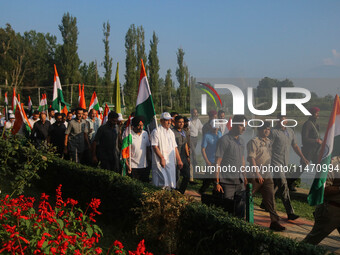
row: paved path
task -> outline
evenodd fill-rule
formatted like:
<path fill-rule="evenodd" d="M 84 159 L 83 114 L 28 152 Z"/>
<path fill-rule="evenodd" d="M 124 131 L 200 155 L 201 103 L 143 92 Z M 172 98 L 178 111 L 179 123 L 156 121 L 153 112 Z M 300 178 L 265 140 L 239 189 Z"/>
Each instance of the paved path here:
<path fill-rule="evenodd" d="M 286 213 L 277 212 L 281 218 L 280 224 L 286 227 L 286 230 L 281 232 L 274 232 L 283 236 L 301 241 L 310 231 L 312 229 L 314 222 L 306 219 L 300 218 L 294 221 L 288 221 Z M 320 245 L 324 246 L 328 250 L 333 252 L 336 254 L 340 254 L 340 236 L 336 229 L 326 238 L 322 241 Z M 254 212 L 254 223 L 269 229 L 270 221 L 269 213 L 260 208 L 255 205 Z M 185 195 L 189 195 L 193 197 L 197 200 L 200 200 L 200 194 L 194 191 L 190 190 L 191 191 L 186 191 Z M 302 195 L 305 191 L 301 191 Z"/>

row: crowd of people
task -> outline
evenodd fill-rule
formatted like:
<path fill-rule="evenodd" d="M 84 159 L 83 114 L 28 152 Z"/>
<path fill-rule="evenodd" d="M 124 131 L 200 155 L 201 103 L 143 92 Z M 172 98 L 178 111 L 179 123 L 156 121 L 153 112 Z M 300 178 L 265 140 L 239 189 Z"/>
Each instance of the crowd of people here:
<path fill-rule="evenodd" d="M 208 113 L 210 119 L 203 125 L 199 117 L 197 109 L 192 109 L 190 119 L 175 112 L 163 112 L 160 117 L 160 125 L 149 133 L 145 126 L 144 117 L 131 115 L 131 131 L 132 143 L 130 149 L 130 157 L 126 161 L 128 175 L 143 182 L 150 182 L 150 175 L 154 185 L 167 189 L 177 189 L 181 194 L 185 192 L 189 183 L 194 181 L 194 177 L 203 179 L 203 183 L 198 192 L 204 194 L 213 183 L 215 194 L 219 194 L 223 201 L 233 204 L 232 214 L 243 219 L 245 215 L 245 189 L 247 183 L 253 183 L 253 193 L 260 191 L 263 199 L 261 207 L 269 212 L 271 221 L 270 228 L 280 232 L 286 228 L 280 224 L 280 220 L 275 207 L 275 195 L 280 196 L 286 211 L 288 220 L 296 220 L 299 216 L 295 214 L 290 197 L 290 191 L 295 190 L 294 181 L 301 176 L 302 171 L 297 171 L 293 178 L 287 179 L 285 173 L 281 171 L 273 173 L 262 171 L 264 166 L 286 166 L 290 165 L 289 156 L 291 148 L 300 157 L 302 166 L 307 166 L 310 162 L 317 163 L 321 145 L 320 130 L 317 121 L 320 111 L 316 106 L 309 110 L 312 114 L 302 127 L 302 148 L 299 147 L 293 129 L 284 126 L 286 117 L 278 113 L 276 126 L 272 127 L 272 123 L 266 122 L 257 129 L 257 135 L 246 143 L 242 137 L 247 125 L 247 117 L 235 114 L 232 119 L 233 125 L 216 125 L 216 119 L 225 119 L 225 112 L 221 110 L 217 112 L 213 110 Z M 56 151 L 61 157 L 77 162 L 95 166 L 99 164 L 101 168 L 121 173 L 120 157 L 124 130 L 128 127 L 121 114 L 110 110 L 106 123 L 102 125 L 102 121 L 94 109 L 89 112 L 81 108 L 77 108 L 66 115 L 49 108 L 48 113 L 35 111 L 29 119 L 32 129 L 30 137 L 35 145 L 39 146 L 43 143 L 49 143 L 56 147 Z M 201 153 L 205 166 L 219 168 L 235 166 L 238 171 L 219 171 L 200 173 L 195 172 L 198 161 L 196 150 L 201 135 Z M 15 120 L 13 113 L 9 113 L 9 120 L 5 122 L 1 120 L 0 126 L 5 129 L 11 129 Z M 246 161 L 257 170 L 250 175 L 240 171 L 241 167 L 246 165 Z M 313 233 L 313 240 L 320 240 Z M 339 206 L 339 202 L 336 200 L 332 202 Z M 331 187 L 333 182 L 328 181 Z"/>

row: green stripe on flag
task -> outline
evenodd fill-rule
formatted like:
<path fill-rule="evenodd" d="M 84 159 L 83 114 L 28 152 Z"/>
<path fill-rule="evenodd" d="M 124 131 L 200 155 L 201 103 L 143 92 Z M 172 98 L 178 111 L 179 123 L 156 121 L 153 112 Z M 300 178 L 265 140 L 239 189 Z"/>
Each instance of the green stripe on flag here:
<path fill-rule="evenodd" d="M 135 116 L 144 116 L 145 120 L 144 126 L 146 126 L 151 122 L 155 115 L 154 105 L 153 103 L 152 96 L 150 95 L 147 100 L 146 100 L 142 103 L 138 105 L 137 104 Z"/>

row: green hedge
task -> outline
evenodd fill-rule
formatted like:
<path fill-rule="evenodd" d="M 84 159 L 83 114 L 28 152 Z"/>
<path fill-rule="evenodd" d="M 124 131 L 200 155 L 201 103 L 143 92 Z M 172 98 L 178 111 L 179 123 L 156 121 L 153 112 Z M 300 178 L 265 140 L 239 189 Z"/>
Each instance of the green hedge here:
<path fill-rule="evenodd" d="M 91 167 L 57 158 L 54 158 L 46 171 L 41 171 L 40 175 L 41 179 L 37 181 L 40 188 L 49 193 L 54 193 L 57 186 L 62 183 L 62 191 L 65 197 L 71 197 L 77 200 L 84 205 L 89 202 L 89 198 L 97 198 L 101 199 L 100 211 L 104 212 L 103 217 L 107 220 L 109 219 L 121 221 L 123 225 L 131 225 L 135 223 L 135 218 L 131 209 L 141 206 L 141 199 L 144 192 L 151 192 L 157 189 L 150 185 L 144 185 L 140 182 L 128 177 L 123 177 L 118 174 L 111 171 Z"/>
<path fill-rule="evenodd" d="M 195 202 L 186 207 L 179 220 L 180 228 L 176 254 L 297 254 L 325 254 L 325 250 L 321 247 L 310 245 L 279 236 L 268 231 L 261 227 L 237 219 L 229 216 L 219 209 L 201 204 Z M 60 182 L 63 186 L 62 191 L 66 196 L 78 199 L 81 202 L 88 202 L 88 199 L 92 197 L 100 198 L 102 202 L 100 209 L 106 217 L 118 219 L 125 229 L 134 229 L 138 218 L 132 209 L 141 206 L 141 200 L 144 192 L 152 192 L 158 189 L 149 185 L 145 185 L 140 182 L 127 177 L 123 177 L 110 171 L 85 166 L 60 159 L 53 159 L 47 170 L 40 173 L 41 177 L 38 183 L 44 190 L 53 192 Z"/>

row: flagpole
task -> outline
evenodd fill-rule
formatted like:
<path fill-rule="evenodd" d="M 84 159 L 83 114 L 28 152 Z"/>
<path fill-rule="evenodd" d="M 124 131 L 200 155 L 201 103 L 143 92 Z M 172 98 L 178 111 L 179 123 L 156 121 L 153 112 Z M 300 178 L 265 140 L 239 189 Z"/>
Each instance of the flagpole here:
<path fill-rule="evenodd" d="M 129 165 L 131 169 L 132 172 L 131 161 L 131 156 L 132 158 L 131 151 L 131 143 L 129 146 Z M 131 116 L 129 116 L 130 122 L 130 124 L 128 128 L 129 128 L 129 136 L 131 136 Z M 132 140 L 132 137 L 131 138 Z"/>

